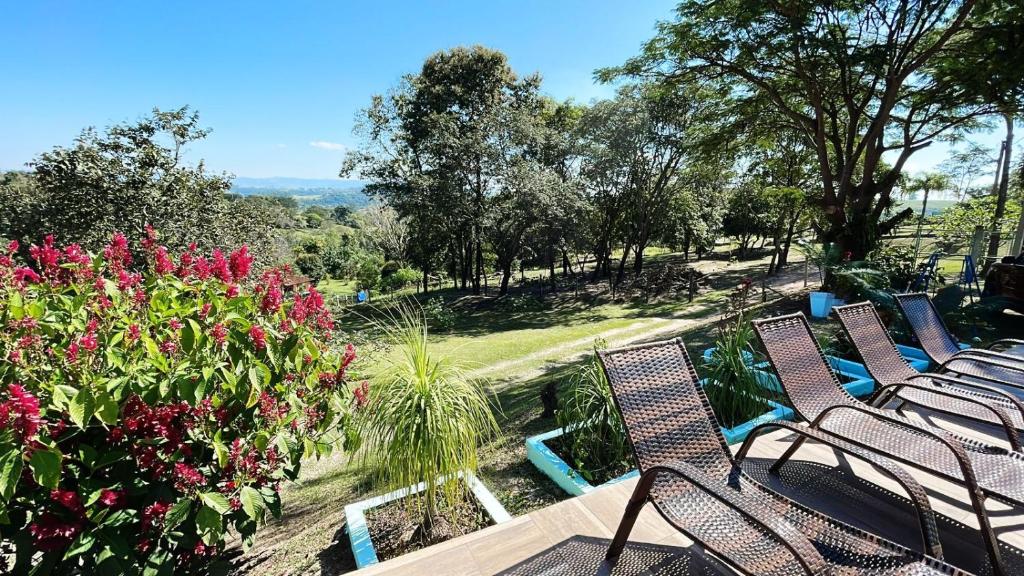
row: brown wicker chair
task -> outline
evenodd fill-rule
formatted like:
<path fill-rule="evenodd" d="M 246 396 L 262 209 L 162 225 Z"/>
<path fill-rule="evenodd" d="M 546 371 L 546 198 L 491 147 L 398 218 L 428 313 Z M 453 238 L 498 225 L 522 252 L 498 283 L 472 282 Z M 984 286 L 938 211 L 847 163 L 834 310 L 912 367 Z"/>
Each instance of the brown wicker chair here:
<path fill-rule="evenodd" d="M 832 310 L 863 361 L 868 372 L 881 386 L 867 402 L 875 406 L 883 406 L 894 400 L 898 401 L 897 412 L 906 403 L 992 425 L 1001 427 L 1014 450 L 1021 451 L 1019 434 L 1024 431 L 1024 404 L 1015 396 L 999 388 L 935 373 L 919 373 L 903 358 L 871 302 L 834 307 Z M 1024 393 L 1024 385 L 1019 390 Z"/>
<path fill-rule="evenodd" d="M 606 555 L 612 562 L 620 556 L 643 504 L 650 500 L 666 521 L 742 573 L 763 576 L 806 574 L 947 574 L 962 572 L 940 561 L 842 523 L 792 501 L 749 478 L 734 461 L 680 339 L 598 352 L 627 430 L 628 439 L 642 474 Z M 926 552 L 941 554 L 932 513 L 922 488 L 898 466 L 820 433 L 784 421 L 778 424 L 804 437 L 813 437 L 875 463 L 904 485 L 917 508 Z"/>
<path fill-rule="evenodd" d="M 936 372 L 948 372 L 1001 384 L 1006 383 L 1024 385 L 1024 361 L 1021 357 L 985 349 L 971 349 L 961 350 L 956 339 L 950 333 L 930 298 L 924 293 L 895 294 L 896 300 L 925 353 L 937 365 Z M 1012 345 L 1017 341 L 1012 339 L 998 341 L 995 345 L 1004 346 Z"/>
<path fill-rule="evenodd" d="M 802 312 L 753 322 L 754 329 L 783 388 L 797 414 L 809 422 L 812 429 L 824 431 L 856 446 L 879 453 L 963 486 L 967 488 L 995 574 L 1007 574 L 984 504 L 986 495 L 1013 506 L 1024 506 L 1024 455 L 957 436 L 936 427 L 911 421 L 891 411 L 873 407 L 857 400 L 844 390 L 831 369 Z M 776 470 L 801 446 L 806 438 L 800 437 L 773 466 Z"/>

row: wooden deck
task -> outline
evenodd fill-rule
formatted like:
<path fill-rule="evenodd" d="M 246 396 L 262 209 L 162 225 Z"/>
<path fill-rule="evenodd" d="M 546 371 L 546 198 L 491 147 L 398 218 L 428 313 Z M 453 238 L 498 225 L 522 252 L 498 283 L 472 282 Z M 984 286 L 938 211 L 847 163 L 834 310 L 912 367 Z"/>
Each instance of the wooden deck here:
<path fill-rule="evenodd" d="M 632 480 L 555 504 L 501 524 L 358 571 L 359 576 L 426 575 L 430 576 L 523 575 L 547 574 L 564 576 L 683 574 L 733 574 L 666 523 L 650 505 L 645 507 L 633 531 L 625 554 L 614 568 L 603 564 L 603 556 L 636 481 Z M 801 502 L 837 518 L 919 550 L 921 538 L 911 509 L 898 485 L 861 462 L 838 457 L 824 446 L 807 443 L 777 477 L 766 473 L 767 465 L 789 445 L 792 437 L 781 431 L 760 437 L 743 466 L 754 477 Z M 929 492 L 934 510 L 940 514 L 939 526 L 947 561 L 980 574 L 987 573 L 986 556 L 976 529 L 977 524 L 963 488 L 916 470 L 911 470 Z M 988 511 L 1000 535 L 1004 557 L 1013 574 L 1024 574 L 1024 512 L 989 500 Z M 942 425 L 955 427 L 958 432 L 998 444 L 1002 442 L 978 430 L 958 427 L 945 420 Z M 939 424 L 939 418 L 933 415 L 914 415 Z"/>

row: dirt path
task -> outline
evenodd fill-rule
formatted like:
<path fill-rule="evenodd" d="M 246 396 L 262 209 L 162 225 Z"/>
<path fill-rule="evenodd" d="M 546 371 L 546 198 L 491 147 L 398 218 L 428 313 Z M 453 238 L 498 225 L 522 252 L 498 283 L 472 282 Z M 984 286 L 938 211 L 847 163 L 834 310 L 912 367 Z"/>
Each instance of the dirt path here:
<path fill-rule="evenodd" d="M 471 376 L 487 378 L 500 374 L 513 376 L 498 378 L 496 388 L 500 389 L 516 382 L 529 380 L 539 376 L 557 366 L 576 362 L 590 353 L 596 339 L 603 339 L 611 346 L 622 346 L 659 337 L 668 337 L 715 322 L 718 318 L 718 313 L 710 314 L 710 309 L 720 307 L 719 303 L 696 303 L 665 316 L 645 318 L 626 326 L 592 334 L 587 337 L 564 343 L 549 349 L 489 365 L 471 372 Z M 802 267 L 793 266 L 778 276 L 769 279 L 768 302 L 813 288 L 815 281 L 804 288 L 804 273 Z M 538 367 L 516 370 L 520 366 L 548 360 Z M 817 281 L 816 272 L 812 270 L 811 280 Z"/>

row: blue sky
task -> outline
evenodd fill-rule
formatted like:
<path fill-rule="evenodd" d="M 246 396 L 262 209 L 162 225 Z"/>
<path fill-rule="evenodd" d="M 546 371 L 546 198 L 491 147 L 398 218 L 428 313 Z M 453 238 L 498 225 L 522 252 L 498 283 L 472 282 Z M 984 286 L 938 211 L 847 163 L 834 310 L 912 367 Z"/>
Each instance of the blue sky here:
<path fill-rule="evenodd" d="M 83 128 L 137 118 L 155 106 L 168 108 L 189 104 L 200 111 L 203 124 L 214 129 L 206 141 L 192 147 L 190 158 L 204 158 L 210 168 L 250 177 L 281 176 L 327 178 L 337 176 L 343 146 L 354 144 L 351 129 L 356 112 L 367 105 L 372 94 L 387 91 L 403 74 L 416 72 L 429 53 L 459 45 L 481 44 L 505 51 L 517 73 L 541 72 L 545 93 L 585 101 L 608 94 L 608 87 L 594 84 L 591 73 L 598 67 L 617 64 L 636 53 L 643 41 L 651 36 L 657 20 L 670 17 L 674 2 L 665 0 L 630 2 L 604 0 L 543 2 L 539 0 L 263 2 L 66 2 L 0 0 L 4 23 L 0 41 L 0 66 L 4 79 L 0 95 L 0 169 L 18 168 L 41 152 L 68 142 Z"/>
<path fill-rule="evenodd" d="M 4 23 L 0 41 L 0 66 L 4 80 L 0 101 L 0 169 L 20 168 L 36 155 L 59 144 L 68 144 L 83 127 L 135 119 L 155 106 L 169 108 L 189 104 L 200 111 L 203 124 L 214 129 L 207 140 L 192 147 L 189 158 L 203 158 L 211 169 L 248 177 L 334 178 L 345 147 L 355 144 L 350 130 L 357 111 L 368 103 L 371 95 L 386 91 L 405 73 L 416 72 L 429 53 L 459 45 L 481 44 L 504 51 L 517 73 L 541 72 L 545 93 L 584 102 L 610 94 L 611 88 L 593 83 L 592 74 L 596 67 L 618 64 L 636 53 L 659 19 L 670 18 L 675 1 L 542 0 L 263 2 L 66 2 L 0 0 Z M 930 167 L 944 158 L 945 145 L 916 155 L 908 167 L 912 171 Z M 987 145 L 999 142 L 997 136 L 980 139 Z"/>

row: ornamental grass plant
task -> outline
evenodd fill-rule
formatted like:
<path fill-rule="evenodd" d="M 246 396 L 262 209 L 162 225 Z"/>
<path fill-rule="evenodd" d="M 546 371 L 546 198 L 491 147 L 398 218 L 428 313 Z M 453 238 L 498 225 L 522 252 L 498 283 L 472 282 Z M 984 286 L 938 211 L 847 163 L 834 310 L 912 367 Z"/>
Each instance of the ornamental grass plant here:
<path fill-rule="evenodd" d="M 355 440 L 348 424 L 366 389 L 349 385 L 355 349 L 335 352 L 330 340 L 335 324 L 316 290 L 286 295 L 282 288 L 283 271 L 267 271 L 250 290 L 252 257 L 244 247 L 230 253 L 198 254 L 194 247 L 173 258 L 150 228 L 137 251 L 118 233 L 98 256 L 89 254 L 76 245 L 59 247 L 51 236 L 28 250 L 29 263 L 21 262 L 15 241 L 0 256 L 0 543 L 0 573 L 28 574 L 157 574 L 217 572 L 226 534 L 234 532 L 249 546 L 260 523 L 281 513 L 280 484 L 297 477 L 302 458 L 322 455 Z"/>
<path fill-rule="evenodd" d="M 451 511 L 470 499 L 467 483 L 458 479 L 461 473 L 475 473 L 478 467 L 478 449 L 484 441 L 499 435 L 499 427 L 492 412 L 491 401 L 479 382 L 448 358 L 434 353 L 429 343 L 427 326 L 423 311 L 413 300 L 401 300 L 398 304 L 382 313 L 384 318 L 376 322 L 394 348 L 385 367 L 373 377 L 366 408 L 358 418 L 362 447 L 360 452 L 362 462 L 370 466 L 378 485 L 391 489 L 400 489 L 423 483 L 425 489 L 403 501 L 421 518 L 421 528 L 428 529 L 441 510 Z"/>

